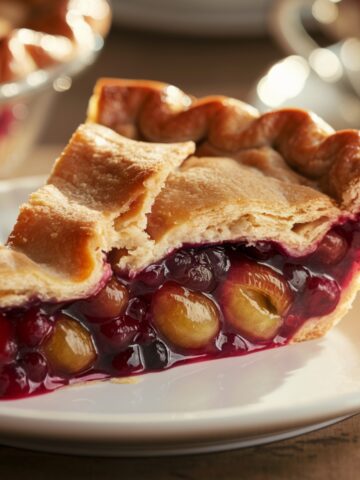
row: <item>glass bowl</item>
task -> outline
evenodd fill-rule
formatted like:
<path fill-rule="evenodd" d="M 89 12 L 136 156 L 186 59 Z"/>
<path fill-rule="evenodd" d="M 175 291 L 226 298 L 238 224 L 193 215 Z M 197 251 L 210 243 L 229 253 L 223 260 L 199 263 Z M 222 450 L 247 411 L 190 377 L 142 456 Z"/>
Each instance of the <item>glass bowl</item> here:
<path fill-rule="evenodd" d="M 24 78 L 18 81 L 0 84 L 0 178 L 9 177 L 25 159 L 35 142 L 45 123 L 50 107 L 55 96 L 71 87 L 72 79 L 95 61 L 104 44 L 104 39 L 100 34 L 96 34 L 92 43 L 87 50 L 80 53 L 70 61 L 44 70 L 39 69 L 31 73 Z"/>

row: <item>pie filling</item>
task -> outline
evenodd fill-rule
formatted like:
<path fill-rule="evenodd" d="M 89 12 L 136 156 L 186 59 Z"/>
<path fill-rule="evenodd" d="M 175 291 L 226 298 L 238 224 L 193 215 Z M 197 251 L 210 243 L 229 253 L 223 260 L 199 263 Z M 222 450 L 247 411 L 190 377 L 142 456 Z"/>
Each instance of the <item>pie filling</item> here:
<path fill-rule="evenodd" d="M 0 395 L 2 399 L 16 398 L 51 391 L 65 385 L 96 379 L 123 377 L 151 371 L 157 371 L 185 363 L 245 354 L 287 344 L 308 318 L 326 316 L 336 308 L 343 288 L 347 286 L 358 267 L 360 252 L 360 230 L 358 222 L 347 221 L 344 225 L 333 227 L 312 254 L 299 258 L 288 256 L 278 244 L 266 242 L 249 245 L 245 243 L 228 243 L 213 246 L 185 247 L 172 253 L 161 261 L 151 265 L 131 279 L 116 270 L 116 252 L 111 252 L 107 258 L 113 265 L 113 276 L 98 294 L 88 299 L 65 304 L 33 304 L 27 308 L 6 310 L 0 314 Z"/>

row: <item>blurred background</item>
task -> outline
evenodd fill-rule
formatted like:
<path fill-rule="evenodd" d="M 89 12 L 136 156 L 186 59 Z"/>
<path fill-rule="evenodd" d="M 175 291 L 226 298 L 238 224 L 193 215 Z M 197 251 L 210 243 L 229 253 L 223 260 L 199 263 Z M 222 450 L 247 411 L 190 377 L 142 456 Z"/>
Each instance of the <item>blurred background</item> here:
<path fill-rule="evenodd" d="M 174 84 L 192 95 L 223 94 L 246 100 L 262 111 L 289 105 L 312 109 L 336 128 L 360 127 L 360 2 L 356 0 L 111 0 L 112 24 L 103 48 L 96 61 L 92 60 L 84 71 L 77 76 L 67 75 L 57 90 L 62 92 L 56 95 L 38 141 L 38 162 L 24 165 L 12 175 L 36 174 L 49 168 L 49 158 L 65 144 L 74 130 L 85 118 L 87 103 L 96 79 L 103 76 L 160 80 Z M 86 0 L 88 5 L 95 0 Z M 84 4 L 85 0 L 76 0 Z"/>

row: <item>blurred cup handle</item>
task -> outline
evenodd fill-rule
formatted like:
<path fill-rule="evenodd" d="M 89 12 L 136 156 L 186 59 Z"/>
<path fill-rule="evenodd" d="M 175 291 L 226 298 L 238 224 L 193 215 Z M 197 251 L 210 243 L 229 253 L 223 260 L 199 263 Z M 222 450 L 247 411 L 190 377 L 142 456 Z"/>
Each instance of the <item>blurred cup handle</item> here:
<path fill-rule="evenodd" d="M 302 13 L 305 9 L 310 10 L 315 0 L 276 0 L 270 16 L 270 27 L 273 34 L 287 52 L 296 54 L 308 58 L 312 51 L 320 47 L 309 34 L 305 28 L 302 19 Z"/>

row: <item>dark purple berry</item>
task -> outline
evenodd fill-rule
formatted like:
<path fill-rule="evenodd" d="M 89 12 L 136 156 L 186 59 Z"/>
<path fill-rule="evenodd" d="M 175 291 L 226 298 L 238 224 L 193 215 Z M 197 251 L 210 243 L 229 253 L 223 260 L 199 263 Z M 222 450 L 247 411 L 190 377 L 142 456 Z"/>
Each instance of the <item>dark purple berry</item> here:
<path fill-rule="evenodd" d="M 14 330 L 14 326 L 12 322 L 7 318 L 3 315 L 0 315 L 0 365 L 4 364 L 9 363 L 15 359 L 17 352 L 17 345 L 15 339 Z"/>
<path fill-rule="evenodd" d="M 47 363 L 45 359 L 40 353 L 36 352 L 27 352 L 21 360 L 21 363 L 25 370 L 29 379 L 36 383 L 41 383 L 45 378 L 47 374 L 48 370 Z"/>
<path fill-rule="evenodd" d="M 105 341 L 105 346 L 109 349 L 119 349 L 124 347 L 128 345 L 133 339 L 138 332 L 139 328 L 139 325 L 137 321 L 125 315 L 125 316 L 115 319 L 101 325 L 100 330 L 102 336 Z"/>
<path fill-rule="evenodd" d="M 130 317 L 138 322 L 142 322 L 144 319 L 146 315 L 147 309 L 147 305 L 145 301 L 140 298 L 136 297 L 130 300 L 127 307 L 126 312 L 126 316 Z"/>
<path fill-rule="evenodd" d="M 190 289 L 194 290 L 203 291 L 211 291 L 215 288 L 216 284 L 216 280 L 215 280 L 213 272 L 208 268 L 202 265 L 195 265 L 188 270 L 187 274 L 187 278 L 183 280 L 182 284 Z"/>
<path fill-rule="evenodd" d="M 40 345 L 45 339 L 49 335 L 53 328 L 53 322 L 47 317 L 43 314 L 37 309 L 32 309 L 25 313 L 24 317 L 17 321 L 17 335 L 20 343 L 28 347 L 35 347 Z"/>
<path fill-rule="evenodd" d="M 198 263 L 206 267 L 212 271 L 216 278 L 220 279 L 222 277 L 226 274 L 230 267 L 230 262 L 228 256 L 227 256 L 223 247 L 209 247 L 200 251 L 195 254 L 195 258 Z"/>
<path fill-rule="evenodd" d="M 168 270 L 168 278 L 173 280 L 190 289 L 204 291 L 210 291 L 214 289 L 216 285 L 216 281 L 213 269 L 213 263 L 210 256 L 203 250 L 197 252 L 192 251 L 180 250 L 170 257 L 166 262 Z"/>
<path fill-rule="evenodd" d="M 182 279 L 186 277 L 189 269 L 193 263 L 193 258 L 189 251 L 184 250 L 180 250 L 172 255 L 166 260 L 166 266 L 169 272 L 169 276 L 170 278 L 181 282 Z"/>
<path fill-rule="evenodd" d="M 165 266 L 162 264 L 155 264 L 151 265 L 141 272 L 136 276 L 136 281 L 144 284 L 148 287 L 160 287 L 165 280 Z"/>
<path fill-rule="evenodd" d="M 158 340 L 154 342 L 143 346 L 142 347 L 142 355 L 145 366 L 148 370 L 157 370 L 165 368 L 168 364 L 169 359 L 168 358 L 168 352 L 167 348 L 163 342 Z"/>

